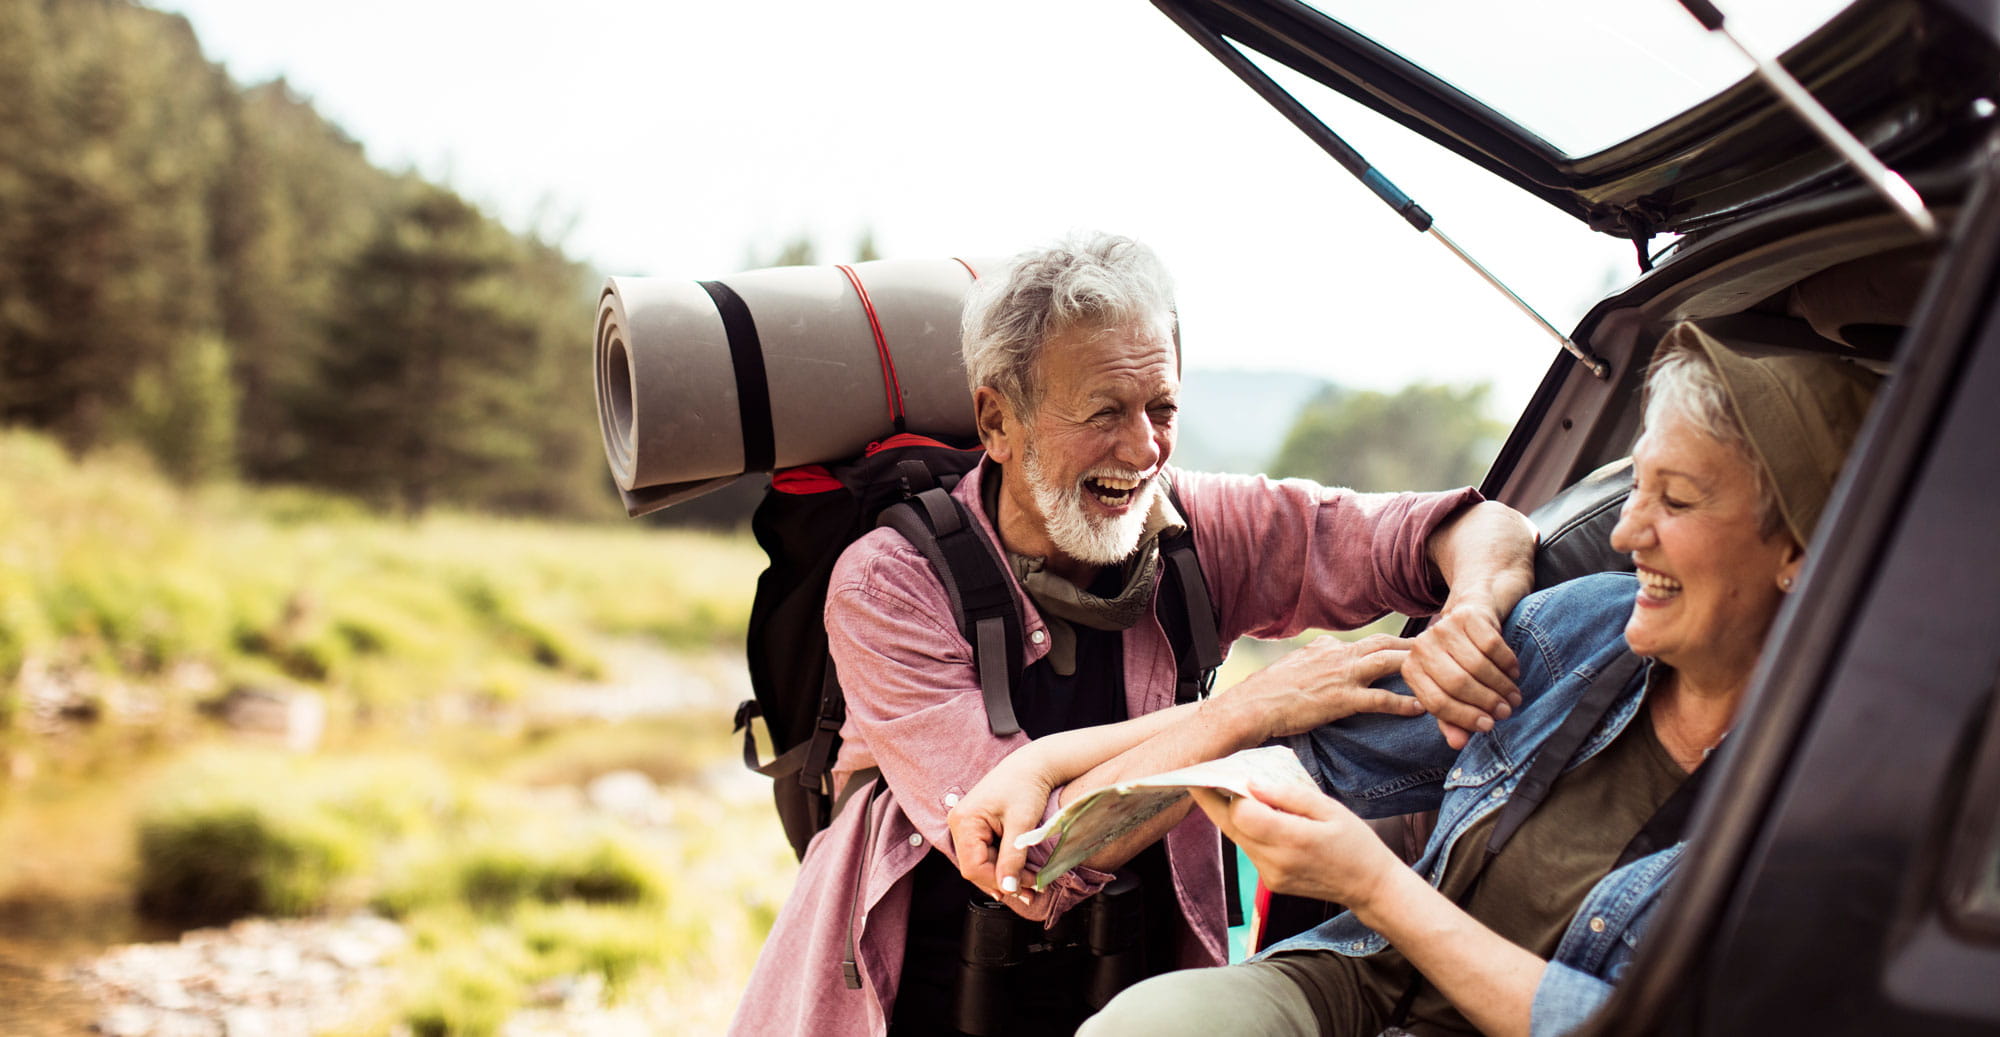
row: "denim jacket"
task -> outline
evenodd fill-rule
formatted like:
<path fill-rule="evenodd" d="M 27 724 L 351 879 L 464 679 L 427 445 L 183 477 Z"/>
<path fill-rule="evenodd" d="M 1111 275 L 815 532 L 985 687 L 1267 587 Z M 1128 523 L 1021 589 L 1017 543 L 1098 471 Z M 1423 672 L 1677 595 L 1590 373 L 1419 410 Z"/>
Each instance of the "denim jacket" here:
<path fill-rule="evenodd" d="M 1456 840 L 1477 821 L 1498 809 L 1512 794 L 1540 746 L 1555 732 L 1597 673 L 1624 651 L 1623 630 L 1638 585 L 1628 574 L 1600 574 L 1576 580 L 1525 598 L 1506 622 L 1505 635 L 1520 662 L 1523 708 L 1488 732 L 1475 734 L 1455 757 L 1427 717 L 1405 719 L 1365 713 L 1284 741 L 1295 749 L 1321 787 L 1364 818 L 1437 809 L 1437 825 L 1416 868 L 1436 885 Z M 1678 843 L 1609 873 L 1590 890 L 1565 932 L 1534 996 L 1530 1030 L 1536 1036 L 1573 1031 L 1602 1003 L 1626 968 L 1685 844 Z M 1270 950 L 1318 949 L 1363 956 L 1384 949 L 1388 941 L 1345 913 Z M 1639 711 L 1653 666 L 1643 668 L 1567 767 L 1573 767 L 1604 749 Z"/>

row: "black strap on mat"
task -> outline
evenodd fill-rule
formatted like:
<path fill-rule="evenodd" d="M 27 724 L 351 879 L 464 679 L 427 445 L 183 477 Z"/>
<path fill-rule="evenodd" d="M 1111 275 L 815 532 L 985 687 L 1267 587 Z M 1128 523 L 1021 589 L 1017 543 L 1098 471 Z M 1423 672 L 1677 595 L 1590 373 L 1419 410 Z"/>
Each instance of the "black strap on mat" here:
<path fill-rule="evenodd" d="M 721 281 L 699 281 L 700 285 L 713 300 L 724 327 L 734 375 L 746 472 L 769 471 L 775 465 L 775 441 L 767 375 L 761 344 L 752 315 L 740 296 Z"/>

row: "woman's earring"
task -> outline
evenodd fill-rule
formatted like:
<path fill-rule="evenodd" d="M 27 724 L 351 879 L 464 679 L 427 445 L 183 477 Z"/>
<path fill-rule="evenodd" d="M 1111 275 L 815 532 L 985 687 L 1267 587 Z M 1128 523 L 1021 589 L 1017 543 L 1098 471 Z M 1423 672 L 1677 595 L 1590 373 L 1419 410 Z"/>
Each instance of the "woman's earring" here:
<path fill-rule="evenodd" d="M 1794 582 L 1793 577 L 1787 575 L 1780 577 L 1778 582 L 1781 590 L 1788 593 L 1792 590 Z"/>

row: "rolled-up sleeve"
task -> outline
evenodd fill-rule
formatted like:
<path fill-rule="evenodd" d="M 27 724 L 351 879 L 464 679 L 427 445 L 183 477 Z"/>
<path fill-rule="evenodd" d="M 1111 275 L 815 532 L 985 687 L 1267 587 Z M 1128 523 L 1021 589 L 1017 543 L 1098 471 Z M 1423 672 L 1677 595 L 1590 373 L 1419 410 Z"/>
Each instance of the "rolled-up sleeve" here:
<path fill-rule="evenodd" d="M 1530 1037 L 1556 1037 L 1573 1032 L 1592 1016 L 1609 997 L 1614 987 L 1610 983 L 1558 962 L 1549 962 L 1535 993 L 1531 1008 Z"/>

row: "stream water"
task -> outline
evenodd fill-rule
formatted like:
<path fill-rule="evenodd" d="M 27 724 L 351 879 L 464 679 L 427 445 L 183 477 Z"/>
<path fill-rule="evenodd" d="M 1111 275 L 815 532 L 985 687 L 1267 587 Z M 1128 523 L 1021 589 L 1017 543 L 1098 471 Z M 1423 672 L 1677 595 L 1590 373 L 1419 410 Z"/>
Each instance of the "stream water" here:
<path fill-rule="evenodd" d="M 116 944 L 174 938 L 174 929 L 144 922 L 135 911 L 129 890 L 133 863 L 133 817 L 149 777 L 169 755 L 133 741 L 102 735 L 72 735 L 7 747 L 5 772 L 0 772 L 0 1033 L 35 1037 L 84 1033 L 95 1019 L 95 1008 L 66 976 L 75 965 Z"/>

